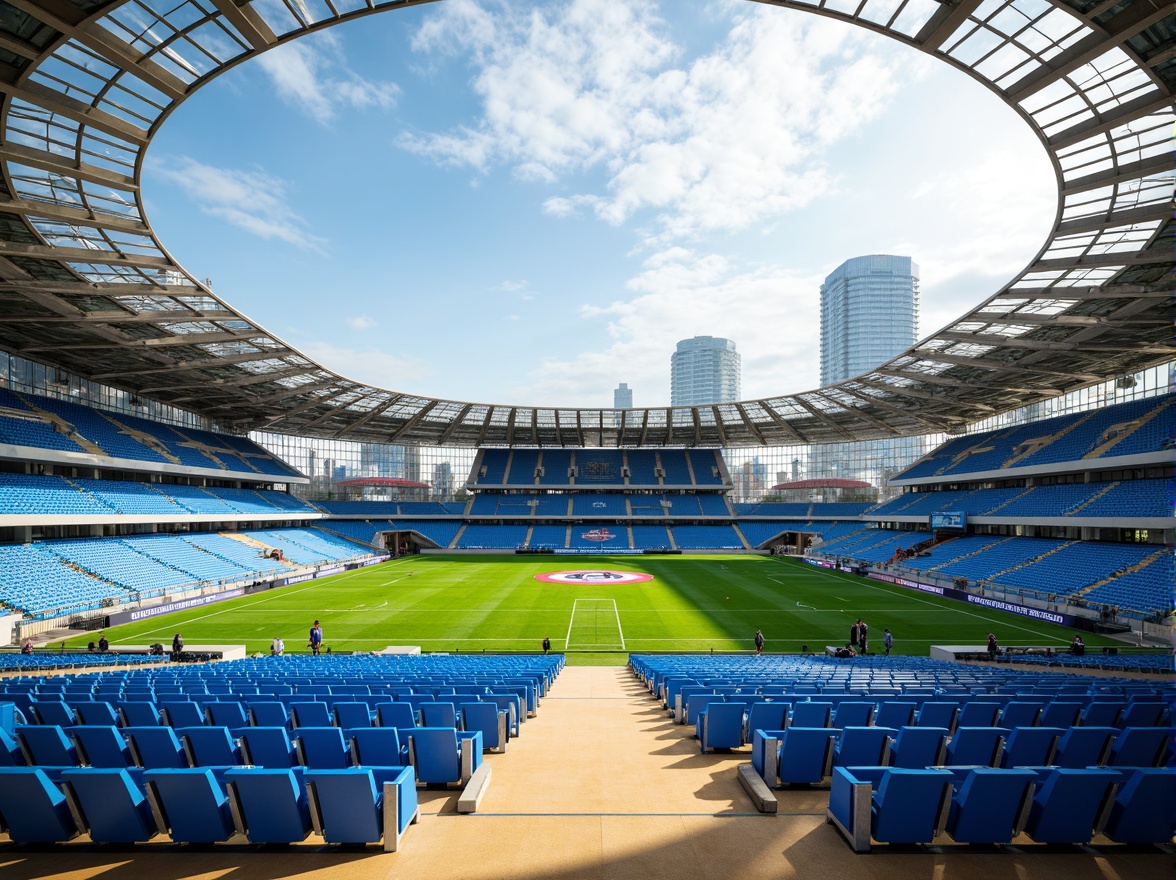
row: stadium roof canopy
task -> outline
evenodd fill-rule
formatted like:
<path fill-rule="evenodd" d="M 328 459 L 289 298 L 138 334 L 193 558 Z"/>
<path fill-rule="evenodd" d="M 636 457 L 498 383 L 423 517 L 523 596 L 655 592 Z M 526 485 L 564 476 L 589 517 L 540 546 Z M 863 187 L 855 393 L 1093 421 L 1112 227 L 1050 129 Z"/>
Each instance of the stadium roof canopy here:
<path fill-rule="evenodd" d="M 855 24 L 895 38 L 971 75 L 1001 96 L 1038 134 L 1054 166 L 1060 203 L 1048 241 L 1027 268 L 969 313 L 868 374 L 817 390 L 714 406 L 614 410 L 542 408 L 458 402 L 386 390 L 345 379 L 292 348 L 197 282 L 172 260 L 145 216 L 140 184 L 141 155 L 170 111 L 217 74 L 283 42 L 354 17 L 400 8 L 410 3 L 214 0 L 102 2 L 93 0 L 0 0 L 0 94 L 4 107 L 0 192 L 0 349 L 207 416 L 223 428 L 375 442 L 463 445 L 746 445 L 839 442 L 960 429 L 976 420 L 1170 359 L 1173 222 L 1172 88 L 1176 78 L 1176 18 L 1169 0 L 867 0 L 851 4 L 775 2 Z"/>

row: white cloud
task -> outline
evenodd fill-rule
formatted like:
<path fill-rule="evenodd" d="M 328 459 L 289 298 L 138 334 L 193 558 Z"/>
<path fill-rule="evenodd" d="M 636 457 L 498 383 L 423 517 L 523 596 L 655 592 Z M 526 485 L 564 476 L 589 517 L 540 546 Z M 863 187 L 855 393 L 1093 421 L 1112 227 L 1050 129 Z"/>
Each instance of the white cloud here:
<path fill-rule="evenodd" d="M 348 67 L 344 51 L 337 35 L 323 33 L 313 43 L 303 40 L 283 44 L 260 55 L 257 60 L 258 65 L 272 81 L 281 99 L 305 112 L 322 125 L 334 120 L 340 105 L 362 110 L 374 108 L 385 109 L 394 106 L 401 90 L 395 83 L 367 80 Z"/>
<path fill-rule="evenodd" d="M 377 326 L 377 321 L 370 316 L 363 315 L 350 317 L 346 318 L 346 323 L 352 330 L 361 331 L 371 329 Z"/>
<path fill-rule="evenodd" d="M 309 232 L 307 221 L 291 208 L 286 199 L 286 183 L 260 169 L 248 170 L 219 168 L 201 163 L 189 157 L 183 156 L 174 159 L 150 160 L 154 173 L 180 187 L 202 212 L 216 217 L 261 238 L 282 240 L 304 249 L 323 253 L 325 240 Z"/>
<path fill-rule="evenodd" d="M 307 338 L 291 338 L 291 342 L 302 352 L 326 368 L 346 378 L 391 390 L 411 390 L 414 384 L 433 376 L 434 370 L 430 364 L 414 358 L 396 356 L 375 348 L 354 348 L 335 345 L 331 343 Z"/>
<path fill-rule="evenodd" d="M 533 374 L 531 383 L 512 390 L 513 399 L 560 406 L 610 406 L 606 392 L 622 380 L 635 389 L 638 407 L 669 404 L 669 356 L 678 340 L 697 335 L 722 336 L 736 340 L 743 361 L 744 399 L 815 387 L 819 379 L 819 365 L 811 354 L 817 350 L 818 301 L 815 293 L 822 279 L 797 275 L 775 267 L 750 272 L 733 268 L 723 256 L 674 248 L 652 255 L 628 285 L 635 296 L 603 306 L 583 306 L 580 313 L 585 320 L 606 320 L 610 344 L 598 350 L 579 353 L 567 358 L 547 358 Z"/>
<path fill-rule="evenodd" d="M 402 137 L 401 146 L 444 163 L 470 167 L 483 173 L 504 164 L 522 179 L 556 183 L 563 177 L 597 169 L 607 178 L 600 189 L 552 195 L 542 204 L 545 214 L 568 217 L 587 210 L 614 226 L 638 217 L 654 222 L 648 234 L 654 247 L 716 231 L 740 230 L 807 205 L 837 184 L 821 157 L 831 144 L 856 132 L 881 113 L 904 82 L 922 75 L 926 64 L 908 49 L 875 49 L 867 36 L 843 27 L 759 7 L 743 11 L 715 50 L 680 68 L 672 65 L 680 54 L 651 0 L 576 0 L 553 7 L 516 13 L 505 0 L 494 0 L 478 8 L 466 0 L 452 0 L 418 30 L 413 47 L 422 52 L 470 52 L 475 70 L 473 88 L 483 104 L 478 121 L 452 131 Z"/>

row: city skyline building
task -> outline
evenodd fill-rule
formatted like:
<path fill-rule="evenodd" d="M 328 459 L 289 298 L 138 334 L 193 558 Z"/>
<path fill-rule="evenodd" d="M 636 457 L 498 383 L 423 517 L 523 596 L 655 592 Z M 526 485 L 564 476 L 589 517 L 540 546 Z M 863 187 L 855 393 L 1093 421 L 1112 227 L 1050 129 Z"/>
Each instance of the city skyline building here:
<path fill-rule="evenodd" d="M 613 402 L 614 409 L 628 409 L 633 408 L 633 393 L 627 384 L 622 382 L 614 389 Z"/>
<path fill-rule="evenodd" d="M 679 341 L 671 358 L 671 406 L 706 405 L 740 400 L 741 392 L 741 359 L 734 342 L 724 338 L 708 336 L 698 336 Z"/>
<path fill-rule="evenodd" d="M 820 290 L 820 340 L 821 385 L 826 386 L 870 371 L 909 348 L 918 340 L 919 268 L 910 256 L 875 254 L 848 259 L 827 276 Z"/>
<path fill-rule="evenodd" d="M 910 256 L 875 254 L 848 259 L 827 276 L 820 290 L 821 387 L 866 373 L 911 347 L 917 341 L 919 269 Z M 808 477 L 863 480 L 878 487 L 927 451 L 921 438 L 899 438 L 846 444 L 829 444 L 815 447 L 810 457 Z"/>

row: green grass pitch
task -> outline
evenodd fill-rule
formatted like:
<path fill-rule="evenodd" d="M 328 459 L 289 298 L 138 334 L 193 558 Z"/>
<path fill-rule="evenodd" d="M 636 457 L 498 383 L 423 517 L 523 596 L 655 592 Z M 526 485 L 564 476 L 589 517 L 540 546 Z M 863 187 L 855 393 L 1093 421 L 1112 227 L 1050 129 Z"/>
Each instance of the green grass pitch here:
<path fill-rule="evenodd" d="M 1003 645 L 1069 645 L 1074 631 L 1010 614 L 976 607 L 783 558 L 748 556 L 415 556 L 107 630 L 111 645 L 169 643 L 174 632 L 181 632 L 187 644 L 245 644 L 250 652 L 268 652 L 272 637 L 282 636 L 288 651 L 307 651 L 307 632 L 314 618 L 322 621 L 326 646 L 335 651 L 375 651 L 389 645 L 419 645 L 423 651 L 537 651 L 544 636 L 550 637 L 553 651 L 569 651 L 572 662 L 623 663 L 628 651 L 750 651 L 757 627 L 765 632 L 767 652 L 799 652 L 804 644 L 818 653 L 827 644 L 845 644 L 851 623 L 860 616 L 869 624 L 871 653 L 881 652 L 884 627 L 893 630 L 895 654 L 927 655 L 930 644 L 984 644 L 991 629 Z M 631 585 L 555 584 L 534 580 L 535 574 L 578 569 L 609 569 L 649 573 L 654 580 Z M 1088 646 L 1122 643 L 1084 633 Z M 84 645 L 94 634 L 70 642 Z"/>

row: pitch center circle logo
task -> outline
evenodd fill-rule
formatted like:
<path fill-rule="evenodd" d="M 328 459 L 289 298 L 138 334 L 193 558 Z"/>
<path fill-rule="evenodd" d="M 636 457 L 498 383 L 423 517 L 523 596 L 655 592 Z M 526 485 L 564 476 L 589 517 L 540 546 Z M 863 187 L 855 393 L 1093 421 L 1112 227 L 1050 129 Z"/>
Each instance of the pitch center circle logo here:
<path fill-rule="evenodd" d="M 653 576 L 645 573 L 626 571 L 593 569 L 551 572 L 534 575 L 535 580 L 548 583 L 565 584 L 592 584 L 623 585 L 647 582 L 653 580 Z"/>

